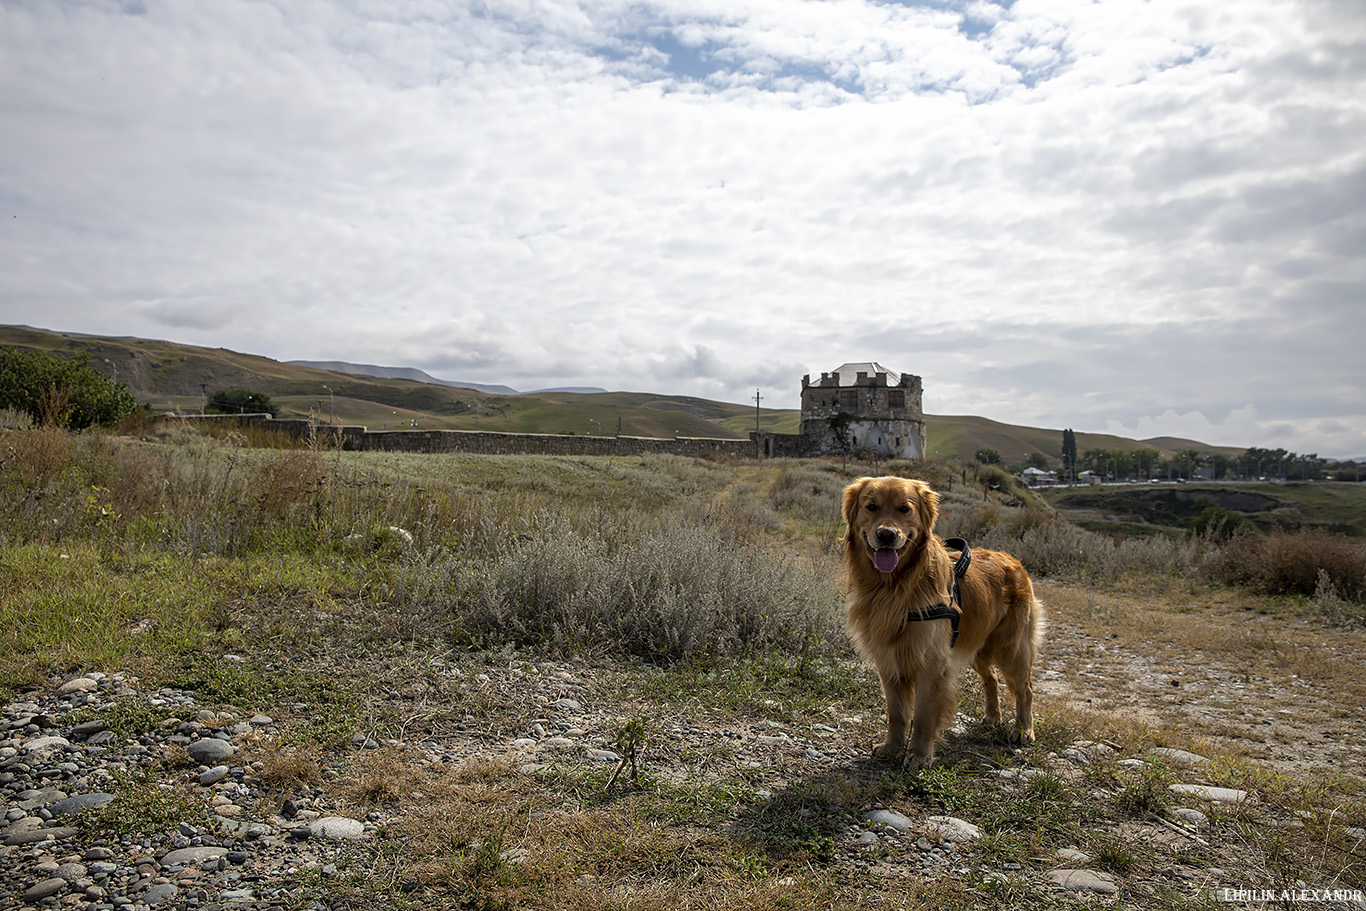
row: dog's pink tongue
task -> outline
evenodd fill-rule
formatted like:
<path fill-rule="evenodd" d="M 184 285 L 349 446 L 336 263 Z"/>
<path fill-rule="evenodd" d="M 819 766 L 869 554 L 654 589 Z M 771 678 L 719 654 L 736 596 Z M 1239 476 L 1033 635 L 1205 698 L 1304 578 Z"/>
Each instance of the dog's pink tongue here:
<path fill-rule="evenodd" d="M 899 554 L 895 549 L 883 547 L 875 550 L 873 556 L 873 561 L 875 566 L 880 572 L 887 573 L 893 572 L 897 565 L 899 558 Z"/>

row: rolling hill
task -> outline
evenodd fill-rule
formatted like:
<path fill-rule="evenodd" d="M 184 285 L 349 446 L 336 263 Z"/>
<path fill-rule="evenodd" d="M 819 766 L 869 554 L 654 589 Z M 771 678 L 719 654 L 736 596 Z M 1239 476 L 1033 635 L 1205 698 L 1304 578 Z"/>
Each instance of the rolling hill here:
<path fill-rule="evenodd" d="M 260 356 L 158 340 L 55 332 L 23 326 L 0 326 L 0 346 L 14 346 L 69 357 L 87 353 L 96 369 L 105 368 L 154 411 L 199 411 L 207 394 L 217 389 L 248 388 L 267 393 L 284 415 L 328 419 L 380 429 L 408 427 L 519 432 L 746 438 L 757 422 L 753 406 L 690 397 L 629 392 L 542 391 L 516 394 L 509 387 L 439 381 L 414 368 L 390 368 L 332 362 L 283 362 Z M 1007 463 L 1016 463 L 1037 451 L 1056 463 L 1060 456 L 1062 431 L 1005 424 L 980 417 L 926 415 L 930 458 L 970 458 L 980 449 L 995 449 Z M 1166 457 L 1182 449 L 1235 454 L 1241 450 L 1170 438 L 1138 441 L 1104 434 L 1076 432 L 1079 451 L 1095 448 L 1155 448 Z M 800 422 L 796 409 L 759 409 L 758 425 L 767 432 L 796 433 Z"/>

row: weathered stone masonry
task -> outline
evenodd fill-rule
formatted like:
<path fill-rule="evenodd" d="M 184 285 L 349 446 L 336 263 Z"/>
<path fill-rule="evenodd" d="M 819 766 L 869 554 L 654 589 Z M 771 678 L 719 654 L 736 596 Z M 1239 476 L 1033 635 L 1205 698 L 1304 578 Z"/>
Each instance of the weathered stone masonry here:
<path fill-rule="evenodd" d="M 450 452 L 507 455 L 539 454 L 556 455 L 631 455 L 665 453 L 688 456 L 720 455 L 750 457 L 757 453 L 754 440 L 689 437 L 666 438 L 572 435 L 445 430 L 370 431 L 362 425 L 324 425 L 298 419 L 273 419 L 269 414 L 237 415 L 183 416 L 181 420 L 250 422 L 272 430 L 304 438 L 313 433 L 324 439 L 335 436 L 344 450 L 441 453 Z"/>
<path fill-rule="evenodd" d="M 866 455 L 882 458 L 923 458 L 926 446 L 926 433 L 922 402 L 922 381 L 919 376 L 895 373 L 875 363 L 844 364 L 834 372 L 822 373 L 819 383 L 812 384 L 809 375 L 803 377 L 800 432 L 796 434 L 763 434 L 760 439 L 764 454 L 772 456 L 806 457 L 831 454 Z"/>

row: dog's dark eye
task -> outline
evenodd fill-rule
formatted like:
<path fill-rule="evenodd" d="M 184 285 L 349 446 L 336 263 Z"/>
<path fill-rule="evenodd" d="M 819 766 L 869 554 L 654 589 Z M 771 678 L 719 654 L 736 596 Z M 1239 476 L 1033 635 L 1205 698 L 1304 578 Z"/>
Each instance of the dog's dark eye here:
<path fill-rule="evenodd" d="M 865 507 L 866 510 L 870 512 L 875 512 L 878 510 L 878 506 L 873 503 L 868 503 Z"/>
<path fill-rule="evenodd" d="M 910 506 L 904 504 L 899 507 L 899 511 L 902 513 L 910 513 Z"/>

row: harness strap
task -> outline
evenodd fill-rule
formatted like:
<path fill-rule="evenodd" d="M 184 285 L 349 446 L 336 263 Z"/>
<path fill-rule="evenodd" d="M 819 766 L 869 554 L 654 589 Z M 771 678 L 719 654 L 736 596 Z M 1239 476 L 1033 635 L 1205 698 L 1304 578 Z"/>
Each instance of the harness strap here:
<path fill-rule="evenodd" d="M 965 539 L 955 537 L 944 539 L 944 546 L 961 550 L 961 555 L 954 564 L 954 577 L 949 604 L 939 604 L 908 613 L 907 622 L 914 621 L 948 619 L 951 624 L 951 648 L 955 645 L 958 637 L 961 612 L 961 598 L 959 588 L 959 581 L 966 572 L 971 562 L 971 551 Z"/>

